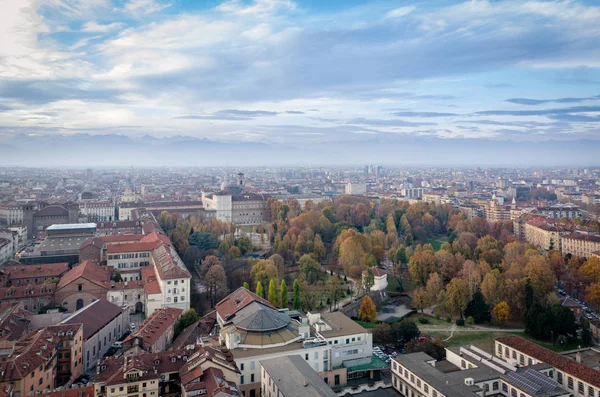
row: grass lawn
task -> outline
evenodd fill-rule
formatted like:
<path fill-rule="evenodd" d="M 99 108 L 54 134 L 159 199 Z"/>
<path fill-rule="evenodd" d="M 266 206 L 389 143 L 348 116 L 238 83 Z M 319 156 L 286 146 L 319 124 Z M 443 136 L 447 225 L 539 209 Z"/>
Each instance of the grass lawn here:
<path fill-rule="evenodd" d="M 418 326 L 423 327 L 435 327 L 437 326 L 449 328 L 451 324 L 442 319 L 436 319 L 435 317 L 425 314 L 423 317 L 428 319 L 430 323 L 426 324 L 421 324 L 419 321 L 420 316 L 421 318 L 421 313 L 416 313 L 409 317 L 409 318 L 415 322 Z"/>
<path fill-rule="evenodd" d="M 448 238 L 445 236 L 438 236 L 427 240 L 427 242 L 425 243 L 431 244 L 434 250 L 435 251 L 436 251 L 440 250 L 443 243 L 448 241 Z"/>
<path fill-rule="evenodd" d="M 354 320 L 356 323 L 367 329 L 374 328 L 379 324 L 376 323 L 371 323 L 355 320 Z"/>

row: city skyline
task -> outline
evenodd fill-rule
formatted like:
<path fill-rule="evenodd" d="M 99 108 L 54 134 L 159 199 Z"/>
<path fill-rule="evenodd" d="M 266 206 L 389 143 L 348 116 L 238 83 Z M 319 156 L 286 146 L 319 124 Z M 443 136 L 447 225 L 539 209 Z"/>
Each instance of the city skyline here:
<path fill-rule="evenodd" d="M 6 166 L 25 161 L 36 167 L 53 159 L 44 151 L 55 142 L 53 153 L 65 165 L 113 163 L 117 165 L 202 165 L 343 164 L 358 163 L 458 165 L 593 165 L 600 142 L 599 6 L 590 1 L 474 1 L 462 2 L 334 1 L 330 2 L 278 0 L 220 1 L 98 0 L 86 1 L 28 1 L 1 2 L 0 75 L 0 153 Z M 106 154 L 100 163 L 79 152 L 89 142 Z M 171 149 L 184 150 L 185 160 Z"/>

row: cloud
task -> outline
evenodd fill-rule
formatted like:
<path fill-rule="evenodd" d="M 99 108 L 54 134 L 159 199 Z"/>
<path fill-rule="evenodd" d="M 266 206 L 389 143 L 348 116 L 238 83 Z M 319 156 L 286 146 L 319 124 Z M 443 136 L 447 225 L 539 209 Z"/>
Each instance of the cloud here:
<path fill-rule="evenodd" d="M 86 32 L 103 32 L 103 33 L 112 31 L 120 29 L 123 25 L 122 23 L 115 22 L 107 24 L 100 24 L 95 21 L 90 21 L 83 24 L 81 31 Z"/>
<path fill-rule="evenodd" d="M 172 5 L 165 1 L 149 0 L 129 0 L 123 7 L 124 11 L 136 17 L 140 17 L 148 15 L 162 10 L 167 8 Z"/>
<path fill-rule="evenodd" d="M 400 112 L 394 112 L 393 115 L 400 117 L 414 117 L 425 118 L 446 117 L 459 116 L 459 114 L 454 113 L 432 112 L 416 112 L 406 111 L 402 111 Z"/>
<path fill-rule="evenodd" d="M 216 7 L 216 10 L 221 12 L 245 16 L 252 15 L 256 15 L 258 16 L 283 11 L 292 11 L 296 9 L 296 4 L 290 0 L 253 0 L 250 5 L 245 6 L 241 0 L 228 0 Z"/>
<path fill-rule="evenodd" d="M 279 114 L 278 112 L 261 110 L 246 110 L 230 109 L 226 109 L 215 112 L 211 114 L 201 115 L 190 115 L 178 116 L 174 119 L 192 119 L 215 120 L 249 120 L 260 117 L 275 116 Z"/>
<path fill-rule="evenodd" d="M 412 12 L 417 7 L 413 6 L 404 6 L 406 7 L 402 7 L 394 9 L 386 13 L 385 18 L 385 19 L 394 18 L 399 18 L 404 16 Z"/>
<path fill-rule="evenodd" d="M 427 126 L 432 126 L 438 124 L 431 122 L 413 122 L 401 120 L 377 119 L 353 118 L 346 121 L 347 124 L 357 124 L 374 126 L 383 127 L 404 127 Z"/>
<path fill-rule="evenodd" d="M 555 115 L 575 113 L 600 112 L 600 106 L 575 106 L 577 107 L 559 108 L 548 109 L 532 110 L 493 110 L 476 112 L 472 115 L 480 116 L 478 115 L 490 115 L 513 116 L 540 116 Z"/>
<path fill-rule="evenodd" d="M 526 98 L 511 98 L 506 100 L 506 102 L 525 105 L 537 105 L 549 103 L 576 103 L 591 100 L 600 100 L 600 95 L 595 95 L 597 96 L 574 98 L 566 98 L 548 99 L 542 100 Z"/>

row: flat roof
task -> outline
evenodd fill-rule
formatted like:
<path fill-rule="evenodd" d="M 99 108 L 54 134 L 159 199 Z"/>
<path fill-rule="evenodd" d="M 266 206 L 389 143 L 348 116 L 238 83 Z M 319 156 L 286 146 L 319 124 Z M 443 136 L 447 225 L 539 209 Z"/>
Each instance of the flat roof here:
<path fill-rule="evenodd" d="M 332 397 L 337 395 L 310 366 L 300 355 L 292 355 L 259 361 L 261 365 L 269 375 L 278 388 L 281 393 L 286 396 L 304 396 L 308 397 L 327 396 Z"/>
<path fill-rule="evenodd" d="M 54 224 L 47 227 L 46 230 L 52 230 L 50 231 L 59 230 L 80 229 L 92 228 L 96 228 L 97 227 L 97 223 L 78 223 L 74 224 Z"/>

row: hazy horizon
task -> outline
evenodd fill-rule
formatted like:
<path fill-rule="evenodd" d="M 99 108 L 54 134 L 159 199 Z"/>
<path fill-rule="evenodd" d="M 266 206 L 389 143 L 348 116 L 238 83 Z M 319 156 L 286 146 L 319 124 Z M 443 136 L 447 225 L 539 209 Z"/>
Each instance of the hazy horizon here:
<path fill-rule="evenodd" d="M 352 164 L 480 166 L 594 166 L 600 145 L 600 6 L 593 1 L 412 1 L 173 0 L 26 0 L 0 2 L 0 165 L 61 166 L 163 166 Z"/>

